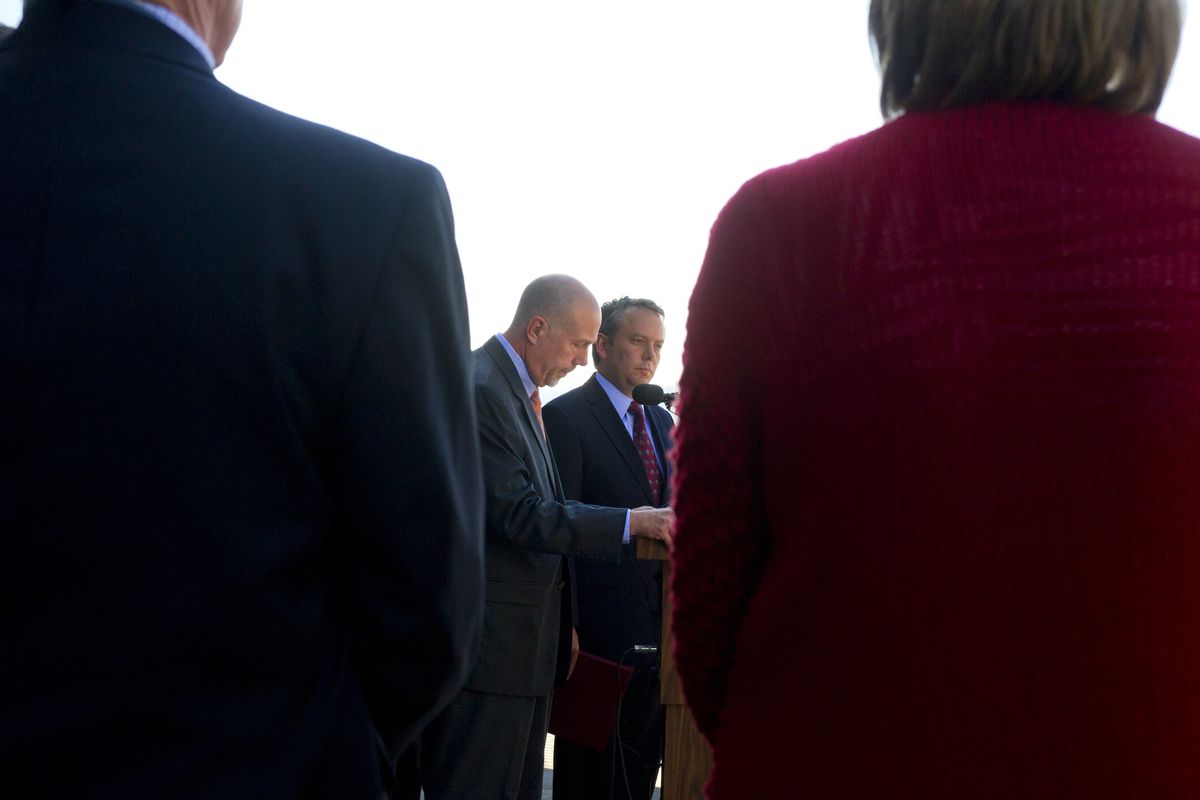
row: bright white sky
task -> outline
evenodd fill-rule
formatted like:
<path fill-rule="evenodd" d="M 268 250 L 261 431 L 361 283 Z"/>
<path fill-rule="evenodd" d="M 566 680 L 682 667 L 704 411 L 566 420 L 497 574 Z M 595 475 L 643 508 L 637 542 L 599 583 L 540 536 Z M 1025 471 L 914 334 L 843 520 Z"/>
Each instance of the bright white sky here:
<path fill-rule="evenodd" d="M 717 211 L 743 181 L 767 168 L 800 159 L 879 125 L 876 75 L 866 30 L 867 0 L 621 0 L 587 4 L 571 0 L 245 0 L 243 24 L 218 77 L 232 88 L 281 110 L 336 127 L 437 165 L 446 177 L 453 204 L 471 314 L 472 346 L 507 326 L 523 285 L 538 275 L 561 271 L 580 277 L 602 301 L 625 294 L 650 297 L 667 309 L 667 341 L 656 382 L 672 390 L 679 376 L 687 304 Z M 1180 56 L 1159 120 L 1200 136 L 1200 32 L 1185 27 Z M 21 17 L 21 0 L 0 0 L 0 21 L 14 26 Z M 581 367 L 560 383 L 559 391 L 580 384 L 591 371 Z"/>

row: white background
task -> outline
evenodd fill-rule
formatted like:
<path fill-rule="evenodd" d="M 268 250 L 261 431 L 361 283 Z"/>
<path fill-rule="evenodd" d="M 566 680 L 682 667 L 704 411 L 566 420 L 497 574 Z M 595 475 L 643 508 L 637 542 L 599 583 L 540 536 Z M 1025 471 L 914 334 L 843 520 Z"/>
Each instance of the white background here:
<path fill-rule="evenodd" d="M 725 201 L 743 181 L 767 168 L 805 157 L 879 125 L 878 82 L 866 29 L 867 0 L 611 0 L 584 4 L 573 0 L 337 0 L 245 0 L 242 28 L 217 76 L 234 89 L 282 110 L 339 128 L 437 165 L 446 177 L 454 206 L 469 300 L 473 346 L 507 326 L 522 287 L 537 275 L 564 271 L 584 280 L 601 301 L 625 294 L 650 297 L 666 308 L 668 340 L 656 382 L 671 389 L 678 379 L 688 298 L 702 259 L 710 225 Z M 1200 135 L 1200 34 L 1185 28 L 1179 60 L 1159 120 Z M 0 22 L 18 23 L 21 0 L 0 0 Z M 591 370 L 579 369 L 560 384 L 559 391 L 581 383 Z"/>

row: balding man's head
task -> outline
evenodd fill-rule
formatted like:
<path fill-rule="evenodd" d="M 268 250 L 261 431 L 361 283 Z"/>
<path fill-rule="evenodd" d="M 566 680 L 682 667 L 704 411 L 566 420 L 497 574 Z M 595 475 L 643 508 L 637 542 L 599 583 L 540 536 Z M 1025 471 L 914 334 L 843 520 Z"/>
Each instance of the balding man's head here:
<path fill-rule="evenodd" d="M 577 366 L 586 365 L 588 348 L 596 340 L 600 322 L 600 309 L 595 297 L 579 280 L 566 275 L 549 275 L 536 279 L 528 285 L 522 294 L 515 316 L 505 337 L 523 358 L 532 380 L 539 386 L 554 385 Z"/>
<path fill-rule="evenodd" d="M 568 275 L 557 274 L 540 277 L 531 282 L 522 293 L 512 324 L 523 329 L 533 317 L 540 316 L 552 322 L 560 320 L 570 315 L 576 303 L 582 301 L 596 304 L 596 300 L 589 290 L 578 280 Z"/>

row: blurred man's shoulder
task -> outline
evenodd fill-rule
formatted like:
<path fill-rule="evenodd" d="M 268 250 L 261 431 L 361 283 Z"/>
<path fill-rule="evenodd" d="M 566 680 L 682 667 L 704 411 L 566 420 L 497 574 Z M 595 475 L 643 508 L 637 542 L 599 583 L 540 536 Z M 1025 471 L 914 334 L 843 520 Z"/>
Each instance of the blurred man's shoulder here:
<path fill-rule="evenodd" d="M 305 119 L 237 93 L 230 90 L 228 101 L 234 111 L 228 123 L 234 131 L 240 130 L 244 135 L 265 137 L 280 151 L 311 159 L 310 167 L 318 168 L 323 164 L 336 167 L 348 162 L 369 165 L 371 169 L 384 170 L 389 176 L 397 173 L 441 175 L 435 167 L 419 159 L 390 150 L 376 143 L 325 124 Z"/>

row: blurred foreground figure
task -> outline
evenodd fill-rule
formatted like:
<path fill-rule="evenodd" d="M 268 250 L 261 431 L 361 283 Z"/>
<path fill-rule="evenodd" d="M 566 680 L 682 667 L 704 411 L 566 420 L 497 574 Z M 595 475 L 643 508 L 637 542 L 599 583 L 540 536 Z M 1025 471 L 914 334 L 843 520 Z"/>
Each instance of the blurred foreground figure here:
<path fill-rule="evenodd" d="M 0 162 L 0 417 L 0 526 L 4 539 L 5 676 L 0 718 L 0 782 L 29 796 L 131 798 L 379 798 L 395 756 L 466 678 L 482 612 L 482 483 L 471 399 L 465 302 L 447 195 L 435 169 L 337 132 L 289 117 L 234 94 L 212 76 L 240 20 L 237 0 L 147 3 L 46 1 L 29 4 L 20 27 L 0 47 L 0 120 Z"/>
<path fill-rule="evenodd" d="M 749 181 L 721 213 L 691 302 L 680 408 L 674 593 L 678 667 L 699 726 L 716 750 L 709 797 L 1068 798 L 1192 798 L 1200 784 L 1200 645 L 1200 501 L 1200 142 L 1154 121 L 1180 37 L 1180 8 L 1167 0 L 961 0 L 874 0 L 870 13 L 889 121 L 880 130 Z"/>

